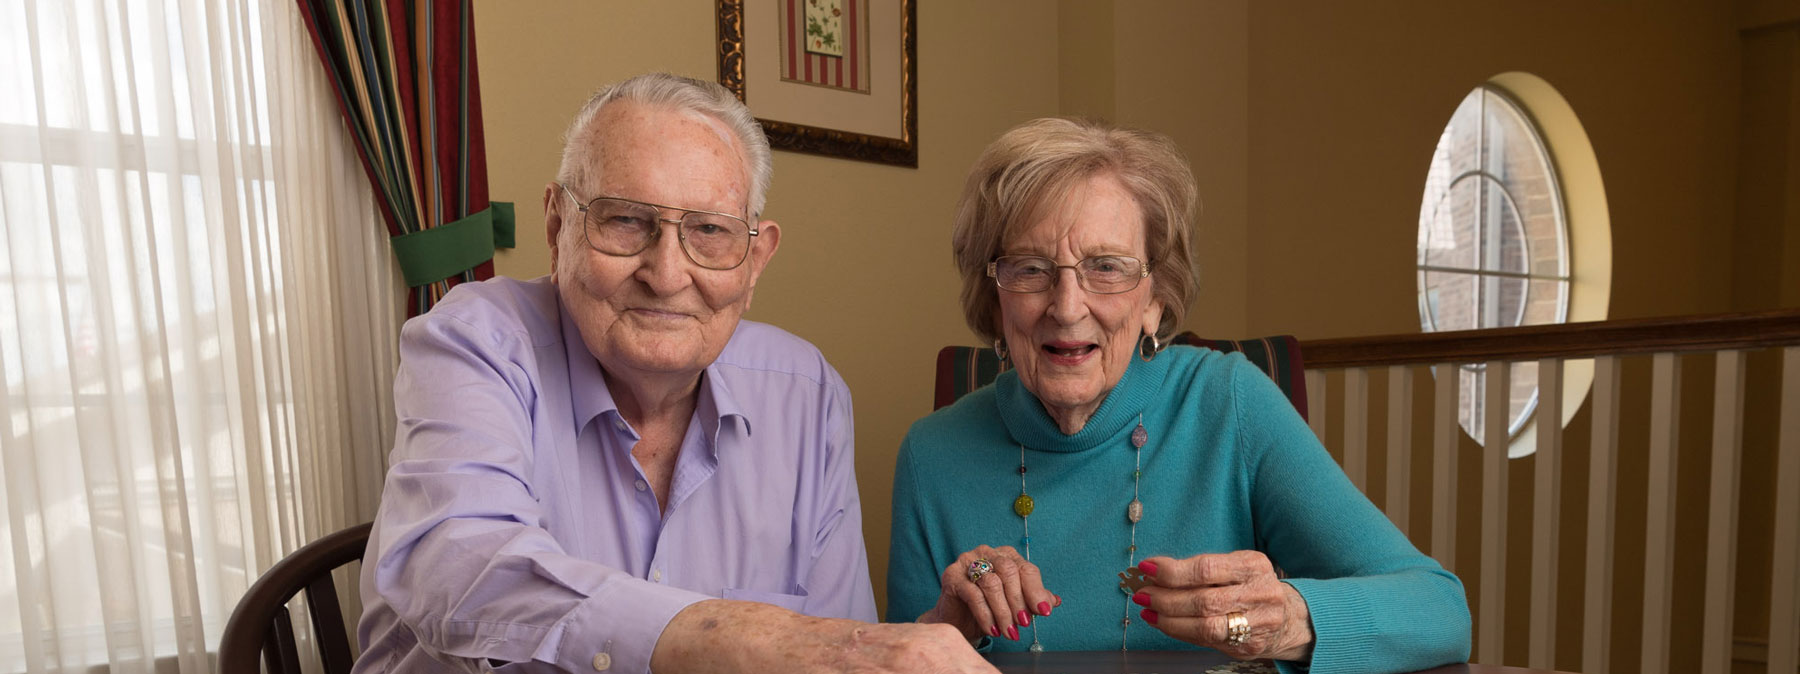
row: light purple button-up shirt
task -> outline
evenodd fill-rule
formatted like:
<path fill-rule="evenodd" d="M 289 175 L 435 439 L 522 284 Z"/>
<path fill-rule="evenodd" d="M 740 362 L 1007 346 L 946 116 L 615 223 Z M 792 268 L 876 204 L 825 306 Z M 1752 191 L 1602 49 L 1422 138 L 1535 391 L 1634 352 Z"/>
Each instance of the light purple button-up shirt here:
<path fill-rule="evenodd" d="M 459 285 L 432 311 L 405 324 L 395 396 L 399 431 L 362 574 L 361 672 L 481 670 L 493 662 L 512 662 L 501 671 L 646 671 L 656 642 L 673 615 L 694 602 L 717 597 L 769 602 L 807 615 L 875 620 L 853 464 L 851 403 L 847 387 L 817 349 L 789 332 L 743 320 L 719 358 L 703 372 L 695 411 L 674 469 L 665 513 L 630 452 L 639 436 L 621 416 L 598 367 L 548 281 L 500 279 Z"/>

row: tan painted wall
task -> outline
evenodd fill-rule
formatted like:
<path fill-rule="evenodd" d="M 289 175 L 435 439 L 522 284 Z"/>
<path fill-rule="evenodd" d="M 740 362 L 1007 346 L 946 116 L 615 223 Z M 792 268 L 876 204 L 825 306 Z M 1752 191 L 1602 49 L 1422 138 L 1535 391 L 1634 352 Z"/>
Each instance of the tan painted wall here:
<path fill-rule="evenodd" d="M 1247 291 L 1252 277 L 1249 250 L 1249 149 L 1255 126 L 1249 118 L 1249 6 L 1240 2 L 1192 2 L 1164 0 L 1157 2 L 1116 2 L 1116 119 L 1125 124 L 1158 130 L 1171 136 L 1185 150 L 1194 171 L 1202 202 L 1195 239 L 1202 280 L 1184 327 L 1209 337 L 1237 338 L 1263 335 L 1251 332 Z"/>
<path fill-rule="evenodd" d="M 1428 159 L 1444 122 L 1466 91 L 1500 72 L 1527 71 L 1548 79 L 1573 106 L 1593 142 L 1607 188 L 1614 236 L 1613 317 L 1685 314 L 1794 303 L 1795 291 L 1749 293 L 1735 257 L 1756 245 L 1732 236 L 1740 195 L 1740 77 L 1792 89 L 1793 75 L 1740 65 L 1739 11 L 1764 17 L 1761 5 L 1693 2 L 1472 4 L 1413 0 L 1380 3 L 1133 0 L 950 3 L 922 0 L 919 7 L 920 168 L 902 169 L 778 152 L 768 215 L 784 224 L 784 243 L 748 316 L 782 326 L 820 345 L 855 392 L 859 469 L 872 574 L 880 598 L 885 580 L 891 469 L 896 446 L 909 423 L 929 410 L 932 356 L 941 345 L 973 341 L 960 319 L 947 242 L 952 207 L 966 168 L 987 141 L 1019 121 L 1056 113 L 1104 115 L 1171 134 L 1193 160 L 1204 206 L 1198 238 L 1203 281 L 1186 326 L 1206 334 L 1233 337 L 1287 332 L 1308 338 L 1416 331 L 1412 272 L 1417 210 Z M 521 247 L 497 259 L 502 274 L 531 278 L 548 269 L 541 225 L 541 188 L 553 173 L 565 119 L 595 86 L 650 69 L 713 77 L 713 10 L 710 2 L 479 2 L 476 11 L 494 198 L 519 203 Z M 1800 279 L 1800 239 L 1790 210 L 1754 221 L 1765 231 L 1786 232 L 1783 246 L 1760 253 L 1789 269 L 1774 279 Z M 1776 181 L 1757 187 L 1765 199 L 1783 186 Z M 1757 155 L 1779 166 L 1781 152 Z"/>
<path fill-rule="evenodd" d="M 1251 10 L 1251 252 L 1259 267 L 1251 276 L 1252 329 L 1325 337 L 1416 331 L 1413 272 L 1418 206 L 1428 158 L 1451 111 L 1471 88 L 1498 73 L 1523 69 L 1555 85 L 1580 116 L 1593 142 L 1608 192 L 1613 224 L 1614 270 L 1613 318 L 1726 310 L 1729 290 L 1729 237 L 1721 236 L 1732 221 L 1738 54 L 1735 18 L 1729 4 L 1670 1 L 1637 3 L 1515 3 L 1497 7 L 1459 3 L 1254 3 Z M 1278 274 L 1276 267 L 1305 273 Z"/>

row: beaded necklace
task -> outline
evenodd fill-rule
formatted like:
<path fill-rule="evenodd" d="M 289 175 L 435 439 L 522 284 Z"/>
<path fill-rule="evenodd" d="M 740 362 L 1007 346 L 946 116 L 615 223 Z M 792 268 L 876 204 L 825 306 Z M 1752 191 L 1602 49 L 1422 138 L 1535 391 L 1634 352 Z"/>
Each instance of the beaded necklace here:
<path fill-rule="evenodd" d="M 1133 497 L 1126 507 L 1126 518 L 1129 524 L 1129 544 L 1126 549 L 1128 570 L 1136 566 L 1135 529 L 1143 514 L 1143 505 L 1139 498 L 1139 489 L 1141 478 L 1141 449 L 1147 443 L 1148 435 L 1140 413 L 1137 426 L 1130 435 L 1130 442 L 1134 454 Z M 1027 490 L 1027 479 L 1026 448 L 1021 442 L 1018 472 L 1021 485 L 1020 495 L 1013 502 L 1013 510 L 1021 519 L 1023 531 L 1021 541 L 1026 562 L 1031 561 L 1031 539 L 1028 520 L 1036 505 Z M 1129 627 L 1132 622 L 1130 616 L 1133 605 L 1130 590 L 1121 586 L 1126 595 L 1121 621 L 1121 651 L 1127 650 Z M 1028 651 L 1038 653 L 1044 650 L 1038 638 L 1036 623 L 1031 626 L 1032 641 Z"/>

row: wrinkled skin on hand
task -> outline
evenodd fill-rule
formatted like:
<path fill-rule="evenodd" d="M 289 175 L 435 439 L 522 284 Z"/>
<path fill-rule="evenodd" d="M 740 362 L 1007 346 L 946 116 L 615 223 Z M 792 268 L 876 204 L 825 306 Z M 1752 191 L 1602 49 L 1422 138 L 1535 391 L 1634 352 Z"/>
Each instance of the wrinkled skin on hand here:
<path fill-rule="evenodd" d="M 940 595 L 936 606 L 918 619 L 922 623 L 944 623 L 956 627 L 963 637 L 971 642 L 983 635 L 1019 640 L 1019 627 L 1029 626 L 1032 616 L 1047 616 L 1062 600 L 1045 588 L 1039 568 L 1025 559 L 1011 546 L 993 547 L 981 545 L 958 556 L 943 572 L 940 578 Z M 977 581 L 971 581 L 967 576 L 971 561 L 986 559 L 994 569 Z"/>
<path fill-rule="evenodd" d="M 936 674 L 998 674 L 954 629 L 946 625 L 908 624 L 874 624 L 844 619 L 814 618 L 757 602 L 710 600 L 691 605 L 671 620 L 657 644 L 651 663 L 654 672 L 680 672 L 686 674 L 789 672 L 844 674 L 883 674 L 909 672 Z"/>
<path fill-rule="evenodd" d="M 1281 580 L 1269 559 L 1259 551 L 1240 551 L 1224 554 L 1205 554 L 1178 560 L 1167 557 L 1148 557 L 1139 567 L 1154 584 L 1143 588 L 1132 599 L 1144 608 L 1143 619 L 1173 638 L 1217 650 L 1237 659 L 1309 660 L 1314 640 L 1309 609 L 1297 590 Z M 1243 613 L 1251 628 L 1244 640 L 1236 644 L 1227 643 L 1229 613 Z"/>

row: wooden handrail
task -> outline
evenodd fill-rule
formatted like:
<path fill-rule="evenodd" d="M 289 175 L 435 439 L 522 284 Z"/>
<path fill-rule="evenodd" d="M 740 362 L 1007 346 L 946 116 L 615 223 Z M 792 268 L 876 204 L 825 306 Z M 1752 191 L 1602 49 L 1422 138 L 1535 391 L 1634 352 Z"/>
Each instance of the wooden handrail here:
<path fill-rule="evenodd" d="M 1800 307 L 1765 311 L 1694 316 L 1602 321 L 1447 332 L 1312 340 L 1299 343 L 1307 369 L 1322 369 L 1432 363 L 1453 363 L 1534 360 L 1549 357 L 1572 358 L 1645 353 L 1745 349 L 1800 344 Z"/>

